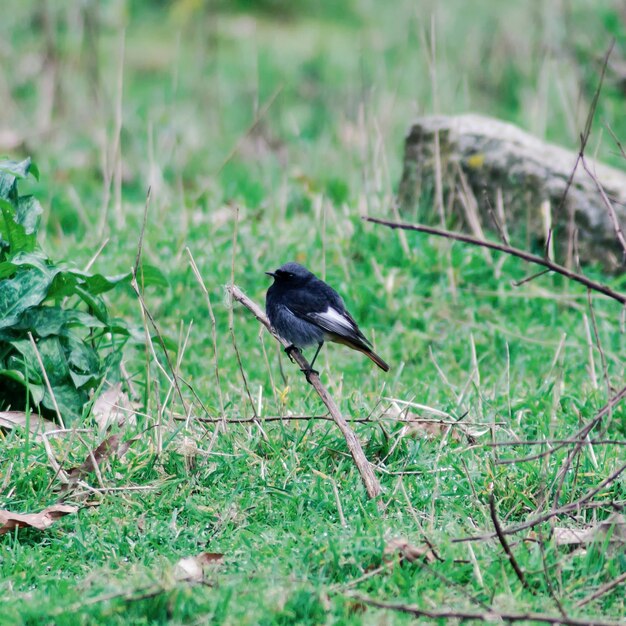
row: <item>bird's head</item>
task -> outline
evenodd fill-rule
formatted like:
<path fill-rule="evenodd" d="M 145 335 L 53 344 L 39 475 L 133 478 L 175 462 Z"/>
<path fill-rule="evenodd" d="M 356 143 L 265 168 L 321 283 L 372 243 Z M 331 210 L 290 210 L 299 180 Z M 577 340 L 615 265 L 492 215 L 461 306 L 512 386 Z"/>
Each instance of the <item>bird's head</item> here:
<path fill-rule="evenodd" d="M 268 275 L 274 278 L 275 283 L 285 286 L 297 286 L 305 283 L 314 275 L 304 267 L 294 262 L 290 262 L 283 265 L 273 272 L 264 272 Z"/>

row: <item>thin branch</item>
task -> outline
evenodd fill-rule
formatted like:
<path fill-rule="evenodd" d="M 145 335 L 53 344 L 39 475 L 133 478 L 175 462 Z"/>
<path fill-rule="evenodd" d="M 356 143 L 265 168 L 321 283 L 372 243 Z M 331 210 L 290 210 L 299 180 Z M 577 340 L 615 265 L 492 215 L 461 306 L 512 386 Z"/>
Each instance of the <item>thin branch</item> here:
<path fill-rule="evenodd" d="M 597 282 L 581 274 L 577 273 L 546 258 L 529 253 L 523 250 L 502 244 L 476 238 L 472 236 L 432 227 L 392 221 L 369 217 L 362 217 L 366 221 L 395 229 L 399 228 L 438 236 L 494 250 L 520 258 L 528 262 L 542 266 L 550 270 L 582 284 L 588 288 L 626 305 L 626 295 L 617 292 L 605 285 Z"/>
<path fill-rule="evenodd" d="M 552 583 L 552 579 L 553 575 L 550 574 L 546 558 L 544 543 L 544 539 L 541 532 L 539 532 L 539 539 L 538 544 L 541 556 L 544 578 L 545 583 L 549 593 L 555 603 L 560 614 L 565 618 L 567 618 L 567 614 L 557 594 Z"/>
<path fill-rule="evenodd" d="M 543 439 L 541 440 L 512 440 L 496 442 L 487 442 L 480 444 L 476 444 L 476 447 L 514 447 L 525 446 L 548 445 L 575 445 L 579 444 L 584 445 L 611 445 L 626 446 L 626 440 L 604 439 Z"/>
<path fill-rule="evenodd" d="M 253 415 L 256 419 L 258 417 L 256 407 L 250 391 L 246 374 L 243 365 L 238 347 L 234 330 L 234 317 L 232 305 L 228 311 L 228 318 L 229 332 L 236 357 L 239 369 L 247 396 L 250 403 Z M 231 270 L 230 286 L 234 288 L 235 270 L 235 265 L 237 250 L 237 244 L 239 217 L 239 207 L 235 204 L 234 209 L 235 214 L 232 243 Z M 263 431 L 257 419 L 255 423 L 262 433 L 263 438 L 267 441 L 267 435 Z"/>
<path fill-rule="evenodd" d="M 237 153 L 246 137 L 250 135 L 265 116 L 284 87 L 280 84 L 272 94 L 268 100 L 256 115 L 253 121 L 250 125 L 239 138 L 236 143 L 225 158 L 216 173 L 220 174 L 224 168 L 232 159 Z"/>
<path fill-rule="evenodd" d="M 565 204 L 566 198 L 575 176 L 579 163 L 583 159 L 585 150 L 591 130 L 603 82 L 609 59 L 615 43 L 615 39 L 612 39 L 604 58 L 602 67 L 597 87 L 594 93 L 583 131 L 580 137 L 580 147 L 579 152 L 571 173 L 566 184 L 557 212 L 557 214 L 560 214 Z M 575 227 L 573 206 L 570 206 L 568 218 L 568 246 L 566 258 L 566 263 L 568 267 L 571 265 L 574 251 L 574 237 Z"/>
<path fill-rule="evenodd" d="M 587 507 L 587 503 L 598 493 L 607 486 L 616 480 L 626 469 L 626 464 L 623 464 L 609 476 L 592 489 L 588 491 L 578 499 L 559 508 L 550 510 L 550 511 L 532 518 L 523 523 L 502 530 L 502 534 L 507 535 L 514 534 L 521 531 L 535 526 L 557 516 L 574 512 Z M 452 543 L 462 543 L 470 541 L 481 541 L 494 538 L 498 533 L 487 533 L 483 535 L 452 539 Z"/>
<path fill-rule="evenodd" d="M 626 582 L 626 572 L 616 578 L 601 586 L 593 592 L 577 602 L 575 607 L 580 608 L 604 595 L 622 583 Z"/>
<path fill-rule="evenodd" d="M 597 177 L 587 163 L 585 158 L 581 154 L 581 162 L 585 171 L 593 181 L 608 211 L 618 240 L 623 250 L 623 261 L 626 260 L 626 240 L 614 207 Z"/>
<path fill-rule="evenodd" d="M 534 595 L 535 591 L 529 584 L 512 551 L 504 534 L 496 512 L 495 499 L 493 492 L 489 496 L 490 514 L 495 530 L 497 536 L 503 549 L 506 554 L 513 569 L 517 577 L 524 587 Z"/>
<path fill-rule="evenodd" d="M 340 429 L 345 439 L 349 450 L 360 474 L 369 497 L 375 499 L 381 492 L 380 484 L 371 467 L 355 434 L 326 389 L 322 384 L 317 373 L 311 372 L 307 378 L 316 391 L 327 408 L 334 421 Z M 226 287 L 233 299 L 243 304 L 272 335 L 286 348 L 289 344 L 274 333 L 268 320 L 258 305 L 244 294 L 236 285 L 231 284 Z M 311 371 L 310 365 L 298 349 L 291 350 L 291 355 L 303 371 Z"/>
<path fill-rule="evenodd" d="M 137 247 L 137 251 L 134 268 L 134 274 L 137 275 L 139 271 L 143 249 L 143 244 L 149 209 L 151 197 L 151 187 L 148 187 L 144 206 L 144 210 L 141 228 Z"/>
<path fill-rule="evenodd" d="M 383 609 L 387 609 L 412 615 L 416 617 L 425 617 L 435 620 L 445 619 L 472 620 L 487 622 L 492 622 L 498 620 L 506 622 L 530 622 L 570 626 L 623 626 L 623 622 L 619 622 L 600 620 L 594 617 L 586 618 L 576 618 L 537 613 L 514 613 L 493 609 L 483 612 L 476 612 L 464 610 L 445 609 L 437 610 L 423 609 L 415 605 L 382 601 L 362 594 L 351 592 L 343 592 L 344 596 L 361 603 Z"/>
<path fill-rule="evenodd" d="M 568 440 L 546 451 L 537 454 L 524 457 L 520 459 L 502 459 L 498 460 L 498 464 L 511 464 L 531 461 L 540 459 L 551 455 L 566 446 L 572 444 L 576 445 L 581 441 L 585 440 L 591 430 L 602 421 L 606 415 L 610 415 L 614 407 L 618 405 L 626 396 L 626 385 L 621 390 L 606 403 L 587 424 L 580 429 Z"/>
<path fill-rule="evenodd" d="M 435 420 L 423 418 L 407 418 L 386 416 L 375 419 L 371 417 L 350 419 L 349 423 L 368 424 L 379 424 L 383 422 L 388 422 L 404 424 L 428 424 L 440 426 L 449 426 L 463 428 L 466 426 L 481 426 L 485 427 L 492 426 L 493 424 L 474 422 L 455 422 L 443 420 Z M 285 415 L 283 416 L 265 416 L 258 418 L 260 422 L 293 421 L 335 421 L 331 415 Z M 254 423 L 257 418 L 246 418 L 228 419 L 221 417 L 195 417 L 194 421 L 206 423 L 245 424 Z M 175 415 L 174 419 L 178 421 L 183 421 L 187 419 L 184 415 Z M 180 378 L 181 381 L 191 389 L 190 385 L 184 379 Z M 209 414 L 208 410 L 203 406 L 205 413 Z M 550 443 L 545 441 L 535 443 Z M 619 443 L 626 445 L 626 441 Z"/>
<path fill-rule="evenodd" d="M 624 147 L 619 139 L 608 123 L 605 123 L 605 125 L 610 134 L 617 146 L 623 158 L 626 159 L 626 152 L 624 148 Z"/>
<path fill-rule="evenodd" d="M 187 246 L 185 249 L 189 257 L 190 265 L 197 281 L 204 295 L 211 323 L 212 334 L 213 354 L 214 371 L 221 412 L 225 416 L 225 405 L 222 392 L 219 370 L 217 336 L 217 328 L 216 321 L 211 302 L 208 290 L 203 280 L 190 249 Z"/>
<path fill-rule="evenodd" d="M 214 423 L 227 425 L 232 424 L 250 424 L 260 422 L 305 421 L 312 421 L 316 420 L 323 421 L 334 421 L 332 417 L 328 415 L 319 416 L 313 415 L 300 415 L 296 416 L 265 416 L 258 418 L 254 417 L 248 418 L 226 419 L 225 417 L 195 417 L 194 421 L 205 423 Z M 177 415 L 173 420 L 180 421 L 185 421 L 187 416 Z M 364 422 L 362 419 L 352 421 L 359 422 Z"/>
<path fill-rule="evenodd" d="M 162 335 L 154 318 L 148 308 L 139 288 L 136 275 L 133 268 L 132 275 L 131 286 L 138 298 L 140 304 L 147 318 L 150 322 L 155 332 L 162 349 L 169 369 L 172 375 L 172 380 L 170 381 L 174 386 L 181 401 L 184 413 L 187 413 L 187 406 L 178 382 L 178 378 L 170 357 Z M 145 332 L 148 332 L 147 327 Z"/>
<path fill-rule="evenodd" d="M 46 371 L 41 355 L 37 347 L 37 345 L 31 332 L 29 330 L 28 335 L 29 339 L 42 373 L 47 390 L 50 394 L 56 415 L 62 428 L 65 428 L 64 422 L 53 390 Z"/>

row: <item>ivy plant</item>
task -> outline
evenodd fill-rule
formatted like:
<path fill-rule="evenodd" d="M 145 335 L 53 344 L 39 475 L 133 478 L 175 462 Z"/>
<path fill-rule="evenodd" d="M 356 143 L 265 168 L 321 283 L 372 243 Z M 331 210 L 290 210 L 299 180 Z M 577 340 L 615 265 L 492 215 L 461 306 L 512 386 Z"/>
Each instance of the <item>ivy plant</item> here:
<path fill-rule="evenodd" d="M 29 408 L 52 416 L 60 414 L 65 426 L 81 419 L 85 415 L 91 397 L 97 391 L 108 372 L 115 376 L 122 356 L 122 349 L 130 335 L 128 326 L 122 321 L 111 317 L 102 294 L 131 279 L 129 274 L 110 276 L 89 273 L 65 264 L 55 263 L 43 253 L 37 242 L 37 234 L 43 207 L 33 195 L 20 195 L 18 185 L 31 174 L 38 178 L 38 169 L 27 159 L 20 162 L 0 159 L 0 326 L 0 409 L 24 410 Z"/>

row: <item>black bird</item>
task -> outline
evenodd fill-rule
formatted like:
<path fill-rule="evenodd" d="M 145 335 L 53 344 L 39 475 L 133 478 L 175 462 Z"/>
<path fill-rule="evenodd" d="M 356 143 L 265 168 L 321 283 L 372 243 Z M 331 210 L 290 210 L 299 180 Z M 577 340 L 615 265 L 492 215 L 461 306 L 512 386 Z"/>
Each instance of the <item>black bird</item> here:
<path fill-rule="evenodd" d="M 340 343 L 363 353 L 386 372 L 390 367 L 371 348 L 371 344 L 362 333 L 350 313 L 346 310 L 343 300 L 336 291 L 304 267 L 294 262 L 285 264 L 275 271 L 266 273 L 274 278 L 274 283 L 269 287 L 266 297 L 266 313 L 273 328 L 280 336 L 291 344 L 285 351 L 289 354 L 294 347 L 301 348 L 317 343 L 318 347 L 311 363 L 311 370 L 324 342 L 329 341 Z"/>

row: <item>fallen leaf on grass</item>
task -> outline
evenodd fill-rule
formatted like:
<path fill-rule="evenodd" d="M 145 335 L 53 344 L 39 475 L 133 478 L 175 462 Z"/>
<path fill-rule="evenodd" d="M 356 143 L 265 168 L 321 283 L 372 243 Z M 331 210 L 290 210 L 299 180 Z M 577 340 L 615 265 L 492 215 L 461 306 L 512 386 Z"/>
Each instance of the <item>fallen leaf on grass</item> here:
<path fill-rule="evenodd" d="M 76 484 L 82 478 L 95 471 L 94 460 L 99 469 L 102 462 L 114 456 L 121 459 L 126 453 L 132 444 L 140 438 L 137 436 L 120 443 L 120 435 L 115 434 L 110 436 L 104 440 L 89 454 L 81 465 L 70 469 L 67 473 L 70 480 L 68 484 L 63 486 L 61 493 L 65 492 Z"/>
<path fill-rule="evenodd" d="M 196 556 L 182 558 L 176 564 L 174 570 L 174 576 L 176 580 L 191 582 L 200 582 L 204 580 L 204 576 L 205 568 L 210 565 L 217 565 L 223 562 L 224 555 L 220 553 L 203 552 Z"/>
<path fill-rule="evenodd" d="M 123 425 L 128 421 L 133 421 L 135 414 L 132 405 L 126 393 L 122 391 L 121 382 L 110 387 L 99 395 L 93 404 L 91 413 L 102 432 L 112 425 Z"/>
<path fill-rule="evenodd" d="M 27 426 L 36 439 L 40 439 L 42 434 L 59 428 L 58 424 L 32 413 L 28 416 L 25 412 L 19 411 L 0 411 L 0 427 L 9 430 L 17 427 L 26 428 Z"/>
<path fill-rule="evenodd" d="M 5 510 L 0 510 L 0 535 L 9 532 L 16 528 L 27 527 L 32 527 L 41 530 L 45 530 L 51 526 L 55 520 L 66 515 L 78 512 L 78 507 L 61 504 L 57 504 L 49 507 L 38 513 L 31 513 L 23 514 L 15 513 Z"/>
<path fill-rule="evenodd" d="M 411 544 L 404 538 L 395 538 L 388 541 L 384 550 L 384 555 L 389 559 L 398 553 L 402 559 L 411 563 L 421 560 L 431 563 L 437 560 L 432 548 L 426 544 L 415 546 Z"/>
<path fill-rule="evenodd" d="M 430 412 L 442 417 L 438 419 L 427 419 L 407 408 L 402 408 L 398 402 L 392 401 L 386 410 L 381 414 L 381 418 L 386 418 L 405 424 L 404 435 L 422 436 L 428 438 L 440 438 L 448 435 L 451 440 L 461 442 L 464 436 L 471 445 L 478 438 L 491 431 L 490 427 L 481 426 L 477 427 L 464 424 L 461 419 L 456 419 L 448 414 L 429 407 L 422 407 Z"/>
<path fill-rule="evenodd" d="M 618 513 L 614 513 L 605 520 L 592 527 L 581 529 L 557 527 L 554 530 L 554 538 L 557 546 L 567 545 L 572 546 L 581 546 L 598 541 L 603 541 L 610 532 L 609 543 L 626 543 L 626 517 Z"/>

